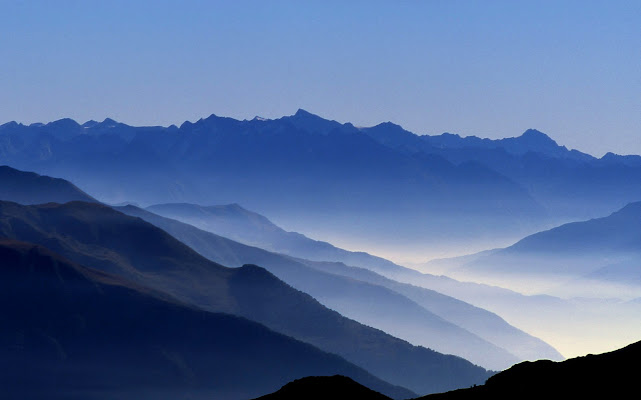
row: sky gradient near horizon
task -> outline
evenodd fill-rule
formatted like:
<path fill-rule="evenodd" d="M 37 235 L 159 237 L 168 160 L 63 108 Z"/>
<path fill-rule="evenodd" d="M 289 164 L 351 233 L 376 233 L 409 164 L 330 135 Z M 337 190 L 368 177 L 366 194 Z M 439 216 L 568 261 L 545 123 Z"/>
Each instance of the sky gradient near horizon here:
<path fill-rule="evenodd" d="M 68 116 L 80 122 L 110 118 L 133 125 L 171 125 L 216 114 L 240 119 L 291 115 L 300 107 L 326 118 L 366 127 L 390 120 L 418 134 L 438 134 L 445 132 L 494 138 L 517 136 L 530 127 L 541 130 L 563 145 L 600 156 L 609 151 L 621 154 L 641 154 L 641 2 L 637 1 L 380 1 L 108 1 L 0 1 L 0 122 L 47 122 Z"/>

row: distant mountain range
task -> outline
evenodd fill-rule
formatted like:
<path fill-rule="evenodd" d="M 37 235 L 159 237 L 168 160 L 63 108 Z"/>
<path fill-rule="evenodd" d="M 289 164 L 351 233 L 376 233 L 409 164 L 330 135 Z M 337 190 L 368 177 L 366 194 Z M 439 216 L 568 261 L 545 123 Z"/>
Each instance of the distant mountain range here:
<path fill-rule="evenodd" d="M 323 119 L 300 109 L 295 115 L 278 119 L 242 121 L 212 115 L 195 123 L 185 122 L 179 127 L 132 127 L 110 120 L 80 124 L 68 119 L 29 126 L 11 123 L 0 126 L 0 161 L 15 167 L 70 179 L 98 197 L 101 201 L 115 203 L 126 201 L 149 204 L 183 201 L 205 204 L 238 203 L 268 215 L 299 231 L 317 233 L 358 244 L 367 244 L 389 250 L 402 245 L 417 247 L 430 243 L 444 247 L 457 244 L 463 239 L 469 242 L 515 238 L 534 231 L 550 222 L 546 217 L 549 212 L 528 193 L 528 189 L 503 173 L 478 162 L 452 162 L 442 155 L 422 152 L 409 153 L 377 140 L 364 129 Z"/>
<path fill-rule="evenodd" d="M 458 250 L 464 240 L 467 252 L 505 245 L 522 237 L 565 221 L 601 216 L 641 198 L 641 157 L 608 154 L 600 159 L 561 146 L 544 134 L 531 128 L 519 137 L 495 140 L 454 135 L 418 136 L 390 122 L 365 129 L 324 119 L 301 109 L 293 115 L 271 120 L 259 119 L 241 121 L 212 115 L 195 123 L 185 122 L 179 127 L 134 127 L 108 119 L 79 124 L 69 119 L 27 126 L 12 122 L 0 126 L 0 163 L 72 180 L 103 202 L 116 203 L 131 201 L 144 205 L 173 202 L 208 204 L 237 203 L 269 216 L 281 225 L 294 230 L 360 248 L 379 249 L 379 253 L 420 257 L 428 246 L 435 257 Z"/>
<path fill-rule="evenodd" d="M 530 291 L 546 292 L 567 297 L 574 296 L 613 297 L 632 298 L 641 296 L 641 201 L 629 204 L 608 216 L 581 222 L 570 223 L 526 237 L 513 245 L 476 258 L 471 261 L 450 269 L 446 272 L 455 278 L 470 279 L 496 284 L 523 290 L 517 282 L 526 282 Z"/>
<path fill-rule="evenodd" d="M 184 304 L 168 296 L 114 276 L 78 265 L 42 247 L 21 242 L 0 240 L 0 371 L 0 397 L 8 399 L 103 399 L 107 398 L 130 399 L 150 398 L 159 399 L 189 398 L 194 399 L 245 399 L 277 389 L 285 381 L 309 375 L 341 373 L 352 377 L 363 384 L 396 398 L 411 396 L 411 392 L 390 385 L 339 357 L 270 330 L 261 325 L 236 316 L 206 312 Z"/>
<path fill-rule="evenodd" d="M 518 137 L 494 140 L 446 134 L 435 136 L 418 136 L 390 123 L 384 123 L 371 128 L 362 129 L 365 133 L 379 142 L 407 154 L 421 154 L 442 157 L 455 165 L 476 164 L 497 172 L 522 186 L 538 202 L 544 206 L 554 219 L 580 219 L 596 217 L 613 211 L 630 202 L 641 199 L 641 155 L 621 156 L 609 153 L 599 159 L 587 154 L 561 146 L 545 134 L 531 128 Z"/>

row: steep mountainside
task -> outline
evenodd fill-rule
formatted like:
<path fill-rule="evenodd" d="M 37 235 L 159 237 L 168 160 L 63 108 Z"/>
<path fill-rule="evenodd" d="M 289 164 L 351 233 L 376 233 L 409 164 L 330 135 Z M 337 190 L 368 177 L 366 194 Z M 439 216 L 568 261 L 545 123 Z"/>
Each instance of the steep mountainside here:
<path fill-rule="evenodd" d="M 233 313 L 261 323 L 274 330 L 312 344 L 325 351 L 337 354 L 390 383 L 405 387 L 418 393 L 427 393 L 465 386 L 481 381 L 489 375 L 487 371 L 457 357 L 444 355 L 421 347 L 416 347 L 375 329 L 364 326 L 324 307 L 311 297 L 290 287 L 263 269 L 255 266 L 234 269 L 221 266 L 206 259 L 162 230 L 138 218 L 129 217 L 106 206 L 77 202 L 61 205 L 21 206 L 15 203 L 0 202 L 0 236 L 40 244 L 76 262 L 114 274 L 170 294 L 181 300 L 210 311 Z"/>
<path fill-rule="evenodd" d="M 0 240 L 0 397 L 30 399 L 103 399 L 107 398 L 130 399 L 150 398 L 159 399 L 188 398 L 197 399 L 245 399 L 277 388 L 292 379 L 310 375 L 341 373 L 354 377 L 357 381 L 398 398 L 406 397 L 412 393 L 383 382 L 337 356 L 325 353 L 309 345 L 269 330 L 263 326 L 239 317 L 206 312 L 180 303 L 170 297 L 121 279 L 73 263 L 40 246 L 20 242 Z"/>
<path fill-rule="evenodd" d="M 443 353 L 458 355 L 486 368 L 496 370 L 507 368 L 522 359 L 511 354 L 502 347 L 502 340 L 490 342 L 449 321 L 447 317 L 465 306 L 457 307 L 455 299 L 449 299 L 450 306 L 432 304 L 432 308 L 440 308 L 441 316 L 395 291 L 378 284 L 355 279 L 344 274 L 326 271 L 322 265 L 306 265 L 304 260 L 299 260 L 253 247 L 244 245 L 182 223 L 164 218 L 132 206 L 117 208 L 126 214 L 140 217 L 164 230 L 213 261 L 232 266 L 240 266 L 247 263 L 260 265 L 293 287 L 311 295 L 329 308 L 366 325 L 377 328 L 417 345 L 421 345 Z M 497 334 L 508 332 L 511 337 L 518 336 L 513 327 L 489 324 L 499 328 Z M 528 342 L 522 338 L 516 342 Z M 492 320 L 483 316 L 484 321 Z"/>
<path fill-rule="evenodd" d="M 12 201 L 23 204 L 38 204 L 50 202 L 64 203 L 71 201 L 79 201 L 96 202 L 96 200 L 71 183 L 65 180 L 46 176 L 42 176 L 32 172 L 25 172 L 6 166 L 0 166 L 0 200 Z"/>

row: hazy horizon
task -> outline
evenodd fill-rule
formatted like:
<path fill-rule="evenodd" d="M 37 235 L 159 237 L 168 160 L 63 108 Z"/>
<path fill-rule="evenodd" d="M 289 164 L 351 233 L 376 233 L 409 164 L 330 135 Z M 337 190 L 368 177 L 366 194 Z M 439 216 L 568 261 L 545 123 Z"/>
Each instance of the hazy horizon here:
<path fill-rule="evenodd" d="M 390 120 L 418 134 L 439 134 L 444 132 L 493 138 L 510 137 L 528 128 L 540 129 L 567 146 L 599 157 L 608 152 L 620 154 L 641 153 L 638 93 L 641 35 L 637 35 L 641 4 L 633 2 L 455 2 L 402 3 L 387 1 L 365 2 L 221 2 L 32 2 L 4 2 L 1 35 L 0 56 L 7 79 L 0 82 L 0 124 L 14 120 L 30 123 L 69 117 L 81 121 L 111 118 L 133 125 L 169 125 L 206 116 L 213 112 L 240 119 L 277 118 L 301 107 L 333 120 L 367 126 Z"/>

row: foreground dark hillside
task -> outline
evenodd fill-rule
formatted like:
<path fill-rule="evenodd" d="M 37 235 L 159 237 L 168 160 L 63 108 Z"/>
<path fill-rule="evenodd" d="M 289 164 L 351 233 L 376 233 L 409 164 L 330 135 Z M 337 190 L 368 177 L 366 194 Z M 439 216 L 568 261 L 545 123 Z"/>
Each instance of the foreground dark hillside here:
<path fill-rule="evenodd" d="M 138 218 L 130 217 L 103 205 L 78 202 L 32 206 L 24 206 L 8 202 L 0 202 L 0 237 L 30 242 L 42 245 L 74 261 L 170 294 L 179 299 L 209 311 L 232 313 L 258 322 L 276 331 L 309 343 L 325 351 L 339 355 L 386 381 L 409 389 L 417 393 L 431 393 L 483 382 L 491 373 L 459 357 L 444 355 L 428 349 L 415 346 L 375 329 L 362 325 L 326 308 L 311 297 L 290 287 L 265 270 L 256 266 L 246 266 L 242 268 L 227 268 L 206 259 L 162 230 Z"/>
<path fill-rule="evenodd" d="M 487 399 L 587 399 L 598 398 L 602 399 L 631 398 L 638 392 L 638 363 L 641 356 L 641 341 L 612 352 L 575 358 L 561 362 L 541 361 L 520 363 L 490 378 L 485 385 L 439 394 L 427 396 L 420 398 L 427 400 Z"/>
<path fill-rule="evenodd" d="M 302 378 L 289 383 L 274 393 L 262 396 L 254 400 L 297 400 L 301 399 L 316 400 L 389 400 L 389 397 L 383 395 L 355 382 L 349 378 L 338 375 L 333 376 L 318 376 Z"/>
<path fill-rule="evenodd" d="M 397 397 L 406 397 L 409 392 L 385 383 L 339 357 L 321 351 L 309 345 L 269 330 L 262 325 L 231 315 L 210 313 L 182 304 L 167 296 L 71 262 L 39 246 L 20 242 L 1 240 L 0 245 L 0 398 L 7 399 L 226 399 L 244 399 L 274 390 L 290 380 L 308 375 L 347 374 L 362 383 Z"/>
<path fill-rule="evenodd" d="M 531 399 L 616 399 L 635 398 L 638 384 L 638 361 L 641 356 L 641 342 L 637 342 L 619 350 L 602 354 L 575 358 L 560 362 L 546 360 L 520 363 L 489 378 L 484 385 L 421 397 L 415 400 L 469 400 L 490 399 L 494 400 Z M 293 400 L 297 399 L 340 400 L 381 400 L 386 398 L 344 377 L 309 377 L 291 382 L 276 392 L 259 398 L 261 400 Z"/>

